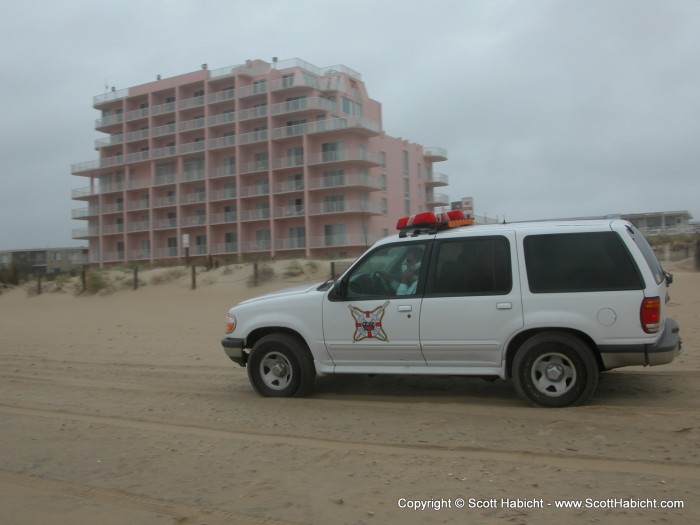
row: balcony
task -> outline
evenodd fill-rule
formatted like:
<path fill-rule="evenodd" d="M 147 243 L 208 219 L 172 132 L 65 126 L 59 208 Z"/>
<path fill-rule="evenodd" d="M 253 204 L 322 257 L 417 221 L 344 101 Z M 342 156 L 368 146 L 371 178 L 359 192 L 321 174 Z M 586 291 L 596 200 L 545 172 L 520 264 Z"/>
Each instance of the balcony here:
<path fill-rule="evenodd" d="M 71 199 L 75 200 L 80 199 L 88 199 L 92 197 L 96 197 L 99 196 L 99 191 L 93 189 L 89 187 L 80 188 L 71 190 Z"/>
<path fill-rule="evenodd" d="M 238 120 L 241 121 L 253 119 L 258 118 L 263 118 L 267 116 L 268 112 L 268 106 L 260 106 L 252 108 L 238 111 Z"/>
<path fill-rule="evenodd" d="M 235 89 L 231 88 L 228 88 L 221 91 L 209 94 L 208 99 L 210 104 L 214 104 L 229 101 L 235 99 Z"/>
<path fill-rule="evenodd" d="M 232 254 L 236 254 L 238 249 L 238 243 L 224 243 L 214 244 L 210 246 L 210 248 L 212 255 Z"/>
<path fill-rule="evenodd" d="M 344 200 L 342 201 L 335 201 L 312 204 L 309 207 L 309 215 L 321 215 L 362 213 L 366 214 L 381 215 L 382 211 L 380 205 L 376 203 L 356 200 Z"/>
<path fill-rule="evenodd" d="M 107 128 L 113 126 L 118 125 L 124 122 L 124 113 L 119 113 L 114 115 L 109 116 L 98 119 L 96 119 L 95 124 L 95 129 L 99 130 L 103 128 Z"/>
<path fill-rule="evenodd" d="M 101 229 L 103 235 L 121 234 L 124 233 L 124 225 L 120 223 L 118 224 L 113 224 L 103 225 Z"/>
<path fill-rule="evenodd" d="M 95 148 L 100 148 L 120 145 L 124 143 L 124 135 L 120 133 L 105 137 L 95 140 Z"/>
<path fill-rule="evenodd" d="M 324 177 L 314 178 L 309 181 L 309 190 L 318 190 L 340 188 L 361 188 L 371 190 L 378 190 L 382 189 L 382 184 L 379 178 L 355 173 L 356 174 L 347 174 L 330 176 Z"/>
<path fill-rule="evenodd" d="M 197 152 L 201 152 L 205 150 L 206 142 L 203 140 L 196 140 L 195 142 L 180 145 L 179 150 L 182 155 Z"/>
<path fill-rule="evenodd" d="M 268 131 L 266 130 L 253 131 L 255 132 L 246 133 L 238 135 L 237 141 L 239 145 L 253 144 L 268 141 Z"/>
<path fill-rule="evenodd" d="M 450 203 L 448 195 L 437 193 L 428 193 L 426 196 L 426 206 L 431 207 L 446 206 Z"/>
<path fill-rule="evenodd" d="M 172 123 L 153 128 L 152 133 L 152 137 L 159 137 L 167 135 L 175 134 L 176 130 L 176 123 Z"/>
<path fill-rule="evenodd" d="M 264 196 L 269 195 L 269 186 L 268 182 L 263 184 L 257 184 L 240 187 L 240 197 L 251 197 Z"/>
<path fill-rule="evenodd" d="M 262 220 L 266 220 L 270 218 L 270 208 L 262 208 L 260 209 L 255 209 L 243 211 L 240 214 L 240 221 L 243 222 L 255 221 Z"/>
<path fill-rule="evenodd" d="M 184 205 L 201 203 L 205 202 L 206 198 L 206 194 L 203 192 L 192 192 L 188 193 L 181 194 L 180 199 L 180 204 Z"/>
<path fill-rule="evenodd" d="M 126 112 L 126 122 L 147 118 L 149 114 L 149 108 L 141 108 L 134 110 Z"/>
<path fill-rule="evenodd" d="M 235 164 L 229 164 L 231 165 L 221 166 L 212 169 L 210 172 L 209 178 L 219 178 L 230 177 L 236 175 L 236 168 Z"/>
<path fill-rule="evenodd" d="M 241 244 L 241 249 L 243 253 L 261 252 L 265 252 L 270 251 L 271 247 L 271 240 L 257 240 L 255 241 L 246 241 Z"/>
<path fill-rule="evenodd" d="M 243 164 L 241 167 L 241 174 L 246 174 L 262 172 L 268 172 L 269 164 L 267 160 L 261 160 L 259 161 L 255 161 Z"/>
<path fill-rule="evenodd" d="M 270 90 L 273 92 L 298 88 L 307 88 L 316 90 L 320 90 L 320 83 L 317 77 L 299 72 L 295 72 L 292 76 L 287 76 L 270 82 Z"/>
<path fill-rule="evenodd" d="M 174 195 L 171 196 L 157 197 L 153 199 L 153 208 L 172 207 L 176 205 L 176 199 Z"/>
<path fill-rule="evenodd" d="M 150 224 L 148 220 L 143 221 L 137 221 L 128 223 L 127 228 L 127 232 L 131 233 L 134 232 L 142 232 L 150 230 Z"/>
<path fill-rule="evenodd" d="M 152 115 L 156 116 L 159 115 L 170 113 L 174 112 L 176 108 L 175 102 L 166 102 L 166 103 L 155 106 L 152 108 Z"/>
<path fill-rule="evenodd" d="M 199 181 L 204 180 L 206 173 L 204 169 L 189 169 L 182 174 L 180 178 L 181 182 L 188 182 Z"/>
<path fill-rule="evenodd" d="M 156 230 L 172 229 L 177 228 L 177 218 L 167 218 L 165 219 L 157 219 L 154 221 L 154 225 L 153 229 Z"/>
<path fill-rule="evenodd" d="M 205 226 L 207 224 L 207 220 L 206 215 L 193 215 L 189 216 L 181 217 L 180 224 L 183 228 L 184 227 Z"/>
<path fill-rule="evenodd" d="M 350 247 L 367 247 L 372 245 L 378 238 L 374 236 L 357 233 L 358 234 L 343 234 L 328 236 L 315 236 L 310 239 L 310 248 L 327 248 Z"/>
<path fill-rule="evenodd" d="M 301 180 L 293 180 L 274 184 L 274 193 L 287 193 L 303 191 L 304 189 L 304 182 Z"/>
<path fill-rule="evenodd" d="M 236 113 L 233 111 L 227 112 L 210 116 L 208 120 L 208 125 L 211 127 L 222 125 L 231 124 L 235 123 L 236 119 Z"/>
<path fill-rule="evenodd" d="M 212 214 L 210 224 L 214 225 L 219 224 L 224 224 L 235 223 L 237 220 L 237 212 L 224 212 L 220 213 Z"/>
<path fill-rule="evenodd" d="M 325 98 L 319 97 L 308 97 L 274 104 L 270 107 L 272 116 L 295 114 L 293 113 L 310 112 L 316 113 L 319 111 L 325 111 L 334 112 L 337 108 L 337 104 Z"/>
<path fill-rule="evenodd" d="M 304 155 L 294 155 L 292 156 L 284 157 L 273 160 L 272 167 L 273 170 L 283 169 L 290 168 L 296 168 L 303 167 L 304 163 Z"/>
<path fill-rule="evenodd" d="M 304 216 L 304 205 L 295 205 L 291 206 L 279 207 L 275 208 L 274 218 L 279 219 L 300 217 Z"/>
<path fill-rule="evenodd" d="M 439 187 L 446 186 L 450 183 L 447 175 L 440 173 L 434 173 L 428 177 L 426 181 L 426 187 Z"/>
<path fill-rule="evenodd" d="M 72 239 L 89 239 L 90 237 L 94 237 L 99 235 L 99 229 L 95 227 L 89 227 L 91 228 L 72 229 Z"/>
<path fill-rule="evenodd" d="M 223 189 L 215 190 L 210 192 L 210 201 L 219 201 L 232 200 L 236 199 L 236 188 L 225 188 Z"/>
<path fill-rule="evenodd" d="M 434 162 L 444 161 L 447 160 L 447 150 L 443 148 L 439 147 L 425 147 L 423 153 L 424 157 L 428 160 Z"/>
<path fill-rule="evenodd" d="M 139 249 L 135 250 L 129 250 L 128 255 L 129 260 L 149 260 L 151 256 L 151 252 L 150 249 Z"/>
<path fill-rule="evenodd" d="M 180 101 L 179 105 L 179 109 L 182 110 L 190 109 L 204 106 L 205 98 L 204 96 L 198 96 L 186 99 Z"/>
<path fill-rule="evenodd" d="M 236 142 L 236 137 L 232 135 L 221 137 L 209 140 L 208 147 L 211 150 L 224 148 L 231 147 L 235 146 Z"/>
<path fill-rule="evenodd" d="M 140 141 L 149 139 L 149 132 L 148 128 L 143 130 L 140 130 L 132 132 L 127 133 L 125 137 L 126 137 L 125 141 L 128 142 Z"/>
<path fill-rule="evenodd" d="M 179 125 L 179 131 L 182 132 L 190 131 L 199 129 L 203 129 L 205 126 L 205 117 L 200 117 L 194 119 L 182 122 Z"/>
<path fill-rule="evenodd" d="M 305 249 L 306 245 L 306 237 L 296 238 L 291 238 L 277 239 L 275 242 L 275 249 L 280 251 L 285 250 L 292 250 Z"/>
<path fill-rule="evenodd" d="M 343 150 L 326 152 L 313 154 L 308 155 L 307 165 L 323 165 L 351 163 L 365 167 L 373 167 L 381 165 L 381 160 L 379 154 L 363 149 L 359 149 L 354 151 L 347 151 Z"/>

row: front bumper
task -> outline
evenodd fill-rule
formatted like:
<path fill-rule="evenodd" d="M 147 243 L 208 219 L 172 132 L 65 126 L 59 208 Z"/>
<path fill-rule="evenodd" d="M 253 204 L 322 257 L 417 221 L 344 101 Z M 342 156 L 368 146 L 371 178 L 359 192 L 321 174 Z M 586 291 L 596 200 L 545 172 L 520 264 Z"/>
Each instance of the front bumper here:
<path fill-rule="evenodd" d="M 248 355 L 248 353 L 244 351 L 245 345 L 245 340 L 240 338 L 230 338 L 226 337 L 222 339 L 221 343 L 225 353 L 231 360 L 241 366 L 246 366 Z"/>
<path fill-rule="evenodd" d="M 652 345 L 628 345 L 600 346 L 599 349 L 605 370 L 629 366 L 655 366 L 669 363 L 682 353 L 682 340 L 680 336 L 678 322 L 667 317 L 661 339 Z"/>

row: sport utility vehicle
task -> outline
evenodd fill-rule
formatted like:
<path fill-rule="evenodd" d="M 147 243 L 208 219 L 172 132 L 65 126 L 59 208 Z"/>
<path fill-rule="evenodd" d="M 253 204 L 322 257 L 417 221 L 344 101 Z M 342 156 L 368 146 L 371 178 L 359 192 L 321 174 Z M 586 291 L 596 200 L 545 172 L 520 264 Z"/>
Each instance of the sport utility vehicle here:
<path fill-rule="evenodd" d="M 399 221 L 400 233 L 377 242 L 337 280 L 246 300 L 229 310 L 222 346 L 231 360 L 247 368 L 252 387 L 263 396 L 300 396 L 310 393 L 316 374 L 402 374 L 479 376 L 512 379 L 518 395 L 535 406 L 559 407 L 585 403 L 595 391 L 600 371 L 632 365 L 657 365 L 671 362 L 682 351 L 678 325 L 666 316 L 667 288 L 673 278 L 664 271 L 642 234 L 629 222 L 618 220 L 525 223 L 459 226 L 471 222 L 460 217 L 424 213 Z"/>

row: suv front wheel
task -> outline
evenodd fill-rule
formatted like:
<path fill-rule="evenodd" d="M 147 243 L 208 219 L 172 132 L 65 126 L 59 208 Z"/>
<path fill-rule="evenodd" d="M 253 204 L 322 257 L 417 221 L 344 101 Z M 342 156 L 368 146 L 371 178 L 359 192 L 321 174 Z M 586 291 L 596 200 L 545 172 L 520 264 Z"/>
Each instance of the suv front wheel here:
<path fill-rule="evenodd" d="M 287 334 L 274 333 L 263 337 L 253 345 L 247 365 L 249 379 L 254 389 L 262 396 L 275 397 L 301 397 L 309 394 L 312 389 L 315 378 L 315 370 L 312 358 L 307 348 L 296 338 Z"/>
<path fill-rule="evenodd" d="M 513 362 L 512 375 L 515 388 L 520 397 L 534 406 L 549 407 L 562 407 L 582 404 L 588 400 L 597 388 L 599 373 L 597 363 L 589 346 L 576 336 L 562 332 L 542 332 L 525 341 L 517 351 Z"/>

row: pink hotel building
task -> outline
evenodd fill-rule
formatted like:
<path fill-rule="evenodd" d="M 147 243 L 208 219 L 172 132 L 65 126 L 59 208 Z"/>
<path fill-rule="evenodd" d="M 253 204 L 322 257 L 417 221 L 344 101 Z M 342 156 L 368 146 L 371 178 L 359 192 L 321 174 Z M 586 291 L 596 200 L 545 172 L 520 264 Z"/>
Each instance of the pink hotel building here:
<path fill-rule="evenodd" d="M 448 184 L 446 175 L 433 172 L 433 163 L 446 160 L 447 152 L 440 147 L 426 147 L 388 136 L 382 131 L 381 104 L 369 98 L 360 74 L 344 66 L 319 68 L 298 59 L 273 61 L 253 60 L 241 65 L 210 71 L 205 64 L 201 70 L 100 95 L 94 98 L 94 107 L 101 112 L 95 129 L 107 135 L 95 141 L 99 159 L 72 165 L 73 174 L 87 179 L 87 186 L 72 191 L 72 198 L 85 204 L 73 211 L 73 218 L 84 221 L 87 226 L 73 231 L 73 238 L 88 240 L 90 264 L 179 260 L 188 255 L 234 260 L 269 257 L 344 257 L 357 255 L 379 238 L 392 233 L 398 217 L 448 205 L 448 197 L 434 190 Z"/>

